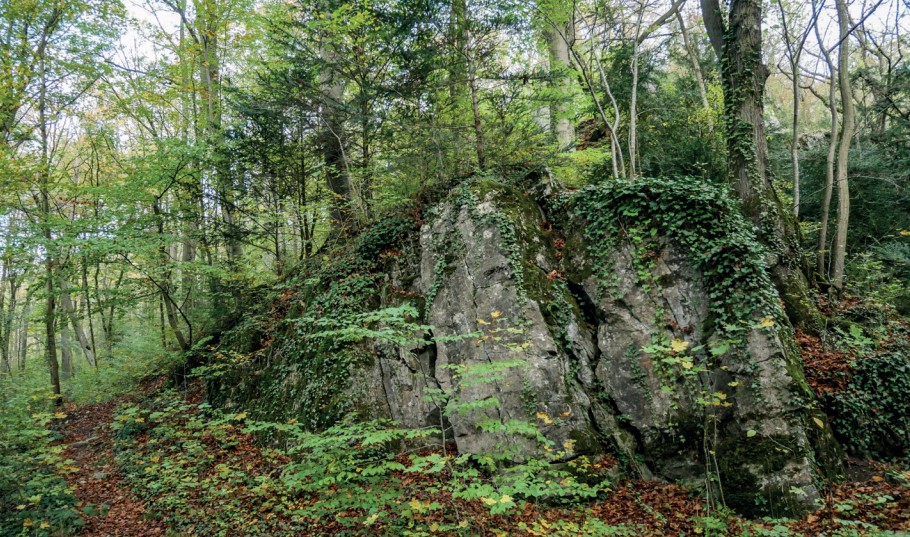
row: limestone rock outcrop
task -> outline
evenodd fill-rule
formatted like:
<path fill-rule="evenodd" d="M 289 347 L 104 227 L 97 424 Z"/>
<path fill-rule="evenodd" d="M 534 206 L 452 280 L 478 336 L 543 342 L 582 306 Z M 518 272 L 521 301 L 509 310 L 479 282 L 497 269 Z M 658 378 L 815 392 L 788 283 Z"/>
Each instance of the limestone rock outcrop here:
<path fill-rule="evenodd" d="M 408 343 L 382 341 L 366 344 L 368 358 L 349 363 L 343 399 L 365 418 L 389 418 L 406 427 L 440 426 L 461 452 L 481 454 L 510 448 L 518 456 L 535 454 L 541 443 L 509 432 L 508 423 L 533 422 L 552 444 L 571 447 L 571 456 L 609 452 L 618 457 L 629 476 L 706 484 L 742 512 L 785 514 L 811 509 L 819 495 L 816 459 L 833 444 L 826 421 L 816 412 L 786 323 L 757 318 L 739 328 L 736 342 L 713 326 L 710 289 L 683 247 L 668 238 L 657 237 L 650 251 L 648 285 L 642 285 L 641 252 L 628 240 L 593 244 L 583 217 L 559 213 L 522 189 L 489 180 L 463 185 L 428 212 L 418 233 L 409 238 L 376 279 L 380 297 L 377 309 L 412 301 L 421 309 L 424 332 Z M 293 375 L 261 375 L 221 384 L 214 390 L 225 404 L 267 395 L 289 399 L 287 406 L 300 412 L 300 384 L 307 384 L 306 360 L 299 360 Z M 283 357 L 273 352 L 263 370 Z"/>

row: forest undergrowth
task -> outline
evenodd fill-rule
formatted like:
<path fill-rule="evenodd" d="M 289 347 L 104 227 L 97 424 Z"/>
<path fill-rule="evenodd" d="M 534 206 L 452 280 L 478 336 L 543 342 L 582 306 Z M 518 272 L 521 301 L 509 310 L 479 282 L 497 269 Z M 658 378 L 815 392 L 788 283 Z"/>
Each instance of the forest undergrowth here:
<path fill-rule="evenodd" d="M 822 401 L 848 454 L 846 479 L 826 487 L 822 509 L 798 519 L 745 520 L 729 510 L 712 508 L 697 491 L 675 484 L 650 481 L 615 480 L 617 460 L 609 455 L 593 460 L 578 457 L 568 465 L 554 465 L 550 459 L 531 460 L 500 473 L 492 472 L 503 460 L 457 454 L 453 443 L 442 444 L 433 431 L 400 429 L 390 422 L 342 422 L 320 433 L 307 432 L 298 422 L 255 422 L 243 412 L 228 413 L 207 404 L 204 379 L 196 377 L 176 386 L 171 376 L 151 377 L 125 384 L 101 402 L 72 403 L 53 414 L 36 415 L 43 440 L 17 473 L 37 469 L 3 519 L 3 535 L 202 535 L 206 536 L 341 535 L 420 535 L 497 536 L 520 535 L 681 535 L 804 536 L 905 535 L 910 531 L 910 471 L 894 453 L 906 440 L 901 405 L 906 392 L 899 375 L 890 375 L 891 386 L 879 383 L 906 353 L 910 324 L 867 302 L 854 298 L 824 308 L 831 322 L 828 341 L 802 332 L 798 337 L 810 383 Z M 5 456 L 5 469 L 24 463 Z M 42 487 L 40 494 L 28 495 L 28 486 Z M 536 428 L 531 422 L 522 434 Z"/>
<path fill-rule="evenodd" d="M 910 473 L 896 465 L 851 458 L 851 477 L 826 489 L 825 508 L 797 520 L 745 520 L 728 511 L 711 511 L 698 494 L 679 485 L 649 481 L 602 482 L 595 499 L 548 496 L 522 499 L 498 493 L 487 476 L 472 474 L 473 482 L 452 461 L 458 458 L 452 451 L 392 449 L 383 440 L 396 436 L 394 428 L 346 425 L 347 436 L 335 429 L 308 438 L 305 451 L 286 444 L 264 449 L 253 434 L 262 425 L 248 422 L 243 414 L 224 414 L 204 404 L 203 387 L 197 383 L 187 392 L 166 389 L 139 403 L 125 399 L 73 409 L 64 429 L 71 440 L 91 433 L 94 440 L 64 452 L 78 469 L 67 476 L 85 520 L 86 535 L 105 535 L 105 529 L 118 528 L 122 535 L 471 535 L 494 536 L 517 535 L 682 535 L 805 536 L 904 535 L 910 530 Z M 607 457 L 592 463 L 588 476 L 605 476 L 617 461 Z M 92 477 L 102 472 L 106 484 L 100 491 Z M 290 432 L 295 424 L 270 424 Z M 555 490 L 567 486 L 544 484 Z"/>

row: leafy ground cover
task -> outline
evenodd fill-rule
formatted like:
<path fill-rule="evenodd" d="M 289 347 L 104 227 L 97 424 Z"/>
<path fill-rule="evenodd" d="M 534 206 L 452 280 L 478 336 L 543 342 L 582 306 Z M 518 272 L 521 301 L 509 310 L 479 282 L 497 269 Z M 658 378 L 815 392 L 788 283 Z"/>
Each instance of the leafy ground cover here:
<path fill-rule="evenodd" d="M 455 464 L 458 454 L 417 448 L 399 431 L 381 426 L 344 426 L 322 435 L 296 436 L 306 447 L 292 446 L 294 424 L 267 425 L 251 422 L 242 414 L 223 414 L 204 403 L 199 389 L 185 393 L 166 391 L 140 404 L 122 402 L 116 414 L 113 402 L 74 409 L 67 421 L 68 440 L 88 435 L 99 437 L 68 452 L 79 469 L 68 477 L 83 505 L 102 505 L 84 516 L 89 535 L 102 535 L 111 528 L 118 528 L 121 535 L 333 535 L 770 535 L 906 535 L 910 530 L 910 474 L 888 465 L 868 466 L 866 480 L 837 484 L 827 491 L 826 508 L 798 520 L 745 521 L 727 512 L 709 512 L 699 496 L 682 486 L 652 482 L 602 483 L 593 502 L 583 498 L 570 483 L 542 483 L 542 493 L 536 496 L 531 492 L 534 479 L 525 478 L 525 493 L 504 494 L 505 486 L 480 471 L 472 472 Z M 610 458 L 592 463 L 586 474 L 589 485 L 607 474 L 614 463 Z M 279 430 L 270 448 L 261 448 L 256 436 L 268 427 Z M 89 472 L 108 473 L 102 486 Z"/>
<path fill-rule="evenodd" d="M 696 491 L 671 483 L 614 480 L 616 461 L 610 457 L 565 461 L 572 446 L 543 445 L 540 460 L 514 461 L 508 453 L 486 457 L 462 456 L 430 430 L 402 430 L 386 422 L 342 422 L 317 434 L 297 422 L 258 421 L 243 413 L 227 413 L 210 405 L 201 378 L 176 388 L 164 377 L 144 381 L 128 395 L 92 404 L 72 404 L 54 413 L 41 413 L 47 401 L 23 388 L 21 396 L 32 400 L 33 413 L 7 414 L 34 448 L 13 457 L 15 445 L 2 446 L 7 471 L 0 478 L 21 481 L 17 496 L 4 497 L 3 535 L 167 536 L 172 535 L 229 536 L 363 535 L 452 536 L 628 535 L 799 536 L 910 535 L 910 473 L 905 460 L 884 450 L 900 448 L 907 411 L 900 367 L 907 362 L 910 326 L 876 305 L 851 298 L 825 312 L 832 324 L 826 335 L 797 334 L 810 383 L 822 400 L 848 455 L 846 480 L 826 488 L 823 508 L 798 520 L 745 520 L 728 511 L 712 509 Z M 517 436 L 534 438 L 535 425 L 511 424 Z M 889 433 L 884 443 L 875 440 Z"/>

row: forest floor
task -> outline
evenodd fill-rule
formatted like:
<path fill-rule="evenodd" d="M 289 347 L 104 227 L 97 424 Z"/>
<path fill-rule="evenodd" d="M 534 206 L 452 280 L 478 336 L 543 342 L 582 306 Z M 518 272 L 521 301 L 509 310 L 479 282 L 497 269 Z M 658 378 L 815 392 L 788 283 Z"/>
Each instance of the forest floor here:
<path fill-rule="evenodd" d="M 115 413 L 120 406 L 134 399 L 134 396 L 124 396 L 102 403 L 80 406 L 71 406 L 65 409 L 68 416 L 64 426 L 62 444 L 67 446 L 63 456 L 72 460 L 76 471 L 66 474 L 67 483 L 74 489 L 86 525 L 80 535 L 87 537 L 150 537 L 167 535 L 167 527 L 153 520 L 142 501 L 138 500 L 123 480 L 122 472 L 114 460 L 112 431 L 111 427 Z M 142 388 L 147 392 L 159 387 L 162 380 Z"/>
<path fill-rule="evenodd" d="M 451 495 L 434 493 L 434 483 L 407 483 L 415 497 L 444 504 L 438 512 L 426 514 L 424 521 L 432 525 L 432 518 L 451 508 L 472 521 L 470 535 L 553 535 L 546 529 L 592 517 L 608 525 L 634 530 L 617 535 L 764 535 L 787 536 L 910 535 L 910 487 L 894 481 L 894 468 L 861 461 L 850 461 L 849 481 L 832 485 L 825 493 L 825 508 L 798 520 L 747 521 L 730 514 L 717 518 L 708 517 L 702 498 L 681 486 L 663 483 L 638 481 L 617 483 L 603 500 L 582 506 L 563 508 L 526 504 L 505 515 L 493 515 L 480 503 L 453 499 Z M 114 424 L 119 407 L 137 404 L 138 395 L 149 395 L 164 384 L 164 378 L 146 384 L 137 393 L 98 404 L 69 407 L 62 431 L 66 456 L 77 470 L 66 476 L 83 509 L 88 507 L 82 535 L 92 537 L 113 537 L 183 535 L 209 535 L 202 529 L 209 506 L 195 506 L 202 526 L 169 527 L 162 520 L 169 513 L 157 513 L 128 486 L 124 473 L 115 460 Z M 227 449 L 210 443 L 208 455 L 219 461 L 244 460 L 248 469 L 260 465 L 263 457 L 253 438 L 235 429 L 231 433 L 234 440 Z M 254 496 L 243 498 L 244 512 L 265 515 L 271 508 L 257 503 Z M 350 534 L 350 529 L 331 523 L 317 531 L 319 535 Z M 248 534 L 241 530 L 248 522 L 238 520 L 238 530 L 226 534 L 241 537 Z M 188 397 L 194 406 L 202 400 L 202 394 L 197 391 Z M 309 532 L 278 532 L 267 535 L 313 535 Z M 361 528 L 357 534 L 370 535 L 381 528 Z M 712 521 L 721 523 L 719 527 L 705 524 Z M 456 534 L 442 531 L 438 535 Z"/>

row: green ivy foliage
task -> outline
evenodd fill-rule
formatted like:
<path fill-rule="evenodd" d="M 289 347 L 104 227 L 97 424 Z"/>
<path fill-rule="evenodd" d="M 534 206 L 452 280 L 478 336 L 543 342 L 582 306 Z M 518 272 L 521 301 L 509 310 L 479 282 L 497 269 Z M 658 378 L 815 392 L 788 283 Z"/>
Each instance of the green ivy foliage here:
<path fill-rule="evenodd" d="M 724 335 L 745 322 L 750 324 L 757 318 L 769 317 L 783 319 L 778 297 L 765 266 L 765 251 L 725 186 L 713 184 L 691 177 L 672 178 L 638 178 L 630 180 L 614 180 L 591 186 L 567 197 L 565 201 L 571 214 L 585 221 L 584 233 L 591 252 L 599 264 L 601 282 L 609 281 L 608 255 L 620 241 L 626 241 L 633 246 L 638 254 L 634 261 L 645 287 L 658 250 L 665 246 L 664 239 L 681 248 L 704 277 L 710 301 L 710 310 L 714 327 Z"/>
<path fill-rule="evenodd" d="M 883 338 L 878 342 L 864 335 L 864 331 L 854 324 L 849 332 L 841 332 L 839 339 L 856 358 L 853 362 L 846 389 L 826 393 L 821 400 L 831 420 L 835 434 L 848 452 L 856 456 L 883 459 L 899 458 L 910 455 L 910 406 L 906 397 L 910 390 L 910 329 L 897 323 L 887 323 L 884 330 L 869 330 L 871 336 Z"/>

